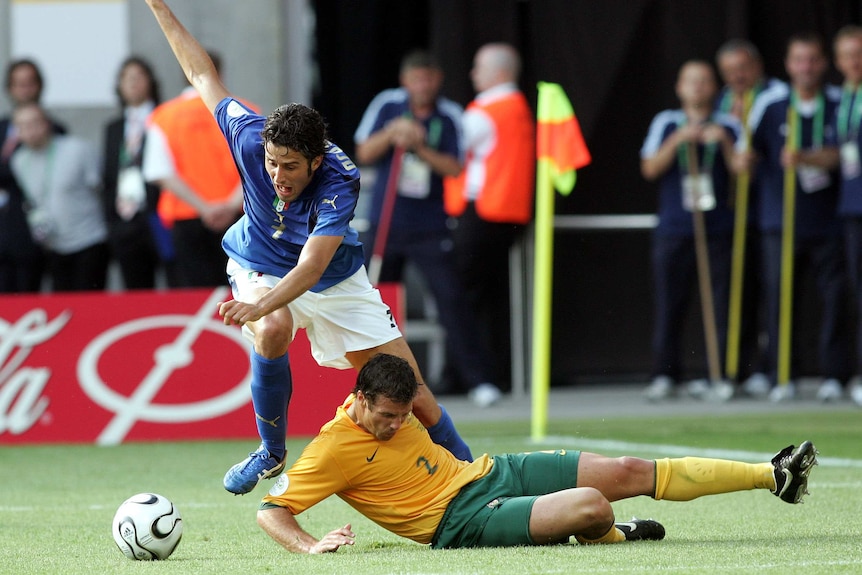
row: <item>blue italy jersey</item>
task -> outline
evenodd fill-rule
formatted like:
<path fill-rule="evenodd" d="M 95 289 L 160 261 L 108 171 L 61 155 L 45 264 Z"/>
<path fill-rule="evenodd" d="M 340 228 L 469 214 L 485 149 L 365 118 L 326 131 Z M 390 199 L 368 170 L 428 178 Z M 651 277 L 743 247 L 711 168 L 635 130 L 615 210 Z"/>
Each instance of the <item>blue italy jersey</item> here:
<path fill-rule="evenodd" d="M 786 141 L 787 115 L 791 97 L 791 91 L 788 85 L 778 85 L 763 92 L 756 100 L 749 116 L 752 149 L 758 154 L 759 158 L 756 168 L 758 175 L 756 182 L 759 205 L 759 228 L 765 232 L 777 232 L 783 228 L 784 182 L 784 169 L 781 164 L 781 153 Z M 822 189 L 809 193 L 802 190 L 797 177 L 795 203 L 796 216 L 795 231 L 797 237 L 808 238 L 838 233 L 840 229 L 837 217 L 837 206 L 839 183 L 839 173 L 835 171 L 830 173 L 829 185 Z M 817 145 L 836 146 L 836 138 L 833 118 L 840 98 L 840 90 L 828 86 L 823 92 L 824 109 L 822 113 L 823 125 L 819 127 L 822 139 Z M 815 129 L 818 113 L 807 115 L 799 114 L 800 136 L 800 149 L 810 149 L 815 147 Z"/>
<path fill-rule="evenodd" d="M 678 151 L 677 159 L 671 167 L 659 180 L 659 196 L 657 234 L 663 236 L 694 236 L 692 212 L 686 210 L 683 201 L 683 177 L 687 175 L 687 171 L 681 163 L 680 158 L 684 151 Z M 704 220 L 709 234 L 728 234 L 732 232 L 733 224 L 733 213 L 730 207 L 729 198 L 730 179 L 720 145 L 713 146 L 711 152 L 705 145 L 698 145 L 698 165 L 702 171 L 707 171 L 711 175 L 716 203 L 715 208 L 704 212 Z M 665 140 L 686 122 L 686 115 L 682 109 L 661 111 L 652 121 L 640 153 L 642 160 L 655 155 Z M 736 119 L 728 114 L 714 113 L 709 121 L 723 126 L 735 142 L 739 136 L 740 126 Z"/>
<path fill-rule="evenodd" d="M 420 232 L 445 229 L 447 216 L 443 207 L 443 178 L 432 171 L 429 176 L 428 191 L 426 197 L 409 197 L 403 194 L 398 197 L 391 220 L 392 229 Z M 436 100 L 434 112 L 421 122 L 426 131 L 426 145 L 438 151 L 460 158 L 461 118 L 463 109 L 453 101 L 440 97 Z M 354 135 L 354 141 L 359 144 L 381 129 L 390 121 L 410 114 L 408 96 L 404 88 L 384 90 L 373 99 L 366 110 Z M 377 224 L 380 217 L 393 155 L 391 149 L 375 164 L 378 170 L 369 217 L 372 224 Z"/>
<path fill-rule="evenodd" d="M 310 236 L 342 236 L 343 240 L 321 278 L 311 291 L 319 292 L 349 277 L 359 269 L 364 261 L 363 251 L 356 232 L 351 226 L 360 187 L 359 171 L 350 159 L 335 144 L 327 143 L 323 161 L 304 190 L 294 202 L 281 207 L 265 165 L 262 132 L 265 120 L 234 99 L 225 98 L 216 107 L 215 117 L 228 143 L 238 168 L 244 189 L 244 215 L 225 233 L 222 244 L 227 255 L 246 268 L 272 275 L 283 277 L 296 266 L 301 251 Z"/>

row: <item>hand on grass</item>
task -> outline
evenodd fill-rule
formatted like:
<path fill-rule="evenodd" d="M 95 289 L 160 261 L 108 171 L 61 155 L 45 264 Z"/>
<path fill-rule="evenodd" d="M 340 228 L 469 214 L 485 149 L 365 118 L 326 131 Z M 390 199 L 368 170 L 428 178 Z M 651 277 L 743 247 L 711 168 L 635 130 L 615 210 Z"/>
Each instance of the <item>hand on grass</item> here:
<path fill-rule="evenodd" d="M 355 535 L 351 529 L 351 524 L 348 524 L 343 527 L 335 530 L 326 535 L 309 550 L 309 554 L 319 554 L 337 551 L 341 546 L 348 545 L 353 545 L 355 541 Z"/>

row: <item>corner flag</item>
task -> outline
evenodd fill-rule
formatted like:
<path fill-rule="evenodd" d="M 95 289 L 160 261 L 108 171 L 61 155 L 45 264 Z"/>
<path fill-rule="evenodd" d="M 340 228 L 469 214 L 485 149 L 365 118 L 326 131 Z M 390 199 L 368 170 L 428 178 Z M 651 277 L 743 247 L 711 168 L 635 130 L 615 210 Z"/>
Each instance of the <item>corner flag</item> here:
<path fill-rule="evenodd" d="M 572 190 L 576 181 L 576 170 L 591 163 L 591 156 L 584 141 L 580 127 L 570 102 L 561 86 L 554 83 L 538 82 L 537 129 L 537 157 L 539 162 L 545 160 L 550 162 L 551 179 L 557 190 L 564 195 L 568 195 Z"/>
<path fill-rule="evenodd" d="M 533 336 L 531 377 L 532 401 L 532 439 L 538 441 L 546 435 L 548 394 L 550 385 L 551 309 L 553 264 L 554 188 L 564 195 L 570 194 L 576 182 L 576 170 L 589 164 L 591 159 L 571 104 L 561 86 L 553 83 L 538 82 L 537 121 L 537 149 L 534 283 L 533 296 Z"/>

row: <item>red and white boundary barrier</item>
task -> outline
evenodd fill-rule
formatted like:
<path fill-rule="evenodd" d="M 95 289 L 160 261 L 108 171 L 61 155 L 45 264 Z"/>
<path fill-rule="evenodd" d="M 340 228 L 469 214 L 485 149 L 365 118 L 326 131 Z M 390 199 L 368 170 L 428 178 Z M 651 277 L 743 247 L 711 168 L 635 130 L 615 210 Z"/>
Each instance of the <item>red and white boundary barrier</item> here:
<path fill-rule="evenodd" d="M 0 444 L 15 444 L 84 442 L 111 445 L 129 441 L 253 438 L 257 437 L 250 401 L 248 343 L 237 326 L 225 326 L 217 315 L 217 303 L 230 296 L 226 288 L 185 290 L 0 296 Z M 319 367 L 313 359 L 303 330 L 299 331 L 290 351 L 294 390 L 289 410 L 289 434 L 313 436 L 355 384 L 355 371 Z M 384 298 L 398 317 L 400 295 L 397 285 L 380 286 Z"/>

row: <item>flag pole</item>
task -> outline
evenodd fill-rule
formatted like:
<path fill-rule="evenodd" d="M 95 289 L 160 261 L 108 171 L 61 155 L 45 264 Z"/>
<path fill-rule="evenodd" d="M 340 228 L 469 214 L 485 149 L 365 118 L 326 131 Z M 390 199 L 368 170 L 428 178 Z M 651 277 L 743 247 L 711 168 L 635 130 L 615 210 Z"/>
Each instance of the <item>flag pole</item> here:
<path fill-rule="evenodd" d="M 531 437 L 533 441 L 539 441 L 545 438 L 547 431 L 547 412 L 550 382 L 551 309 L 553 274 L 553 236 L 554 190 L 551 183 L 550 166 L 547 159 L 538 159 L 536 173 L 536 194 L 534 254 L 531 383 L 532 408 L 531 427 Z"/>
<path fill-rule="evenodd" d="M 695 145 L 689 142 L 686 147 L 688 170 L 694 188 L 692 213 L 693 219 L 696 259 L 698 275 L 709 376 L 711 383 L 717 382 L 721 379 L 716 322 L 715 317 L 707 238 L 703 211 L 700 208 L 700 200 L 699 185 L 697 179 L 699 170 Z"/>
<path fill-rule="evenodd" d="M 575 186 L 576 170 L 589 164 L 591 159 L 572 107 L 562 87 L 554 83 L 538 82 L 538 89 L 536 155 L 536 186 L 535 209 L 531 379 L 532 405 L 531 436 L 534 441 L 540 441 L 545 437 L 547 429 L 551 347 L 551 304 L 553 292 L 553 247 L 555 190 L 567 196 Z"/>

